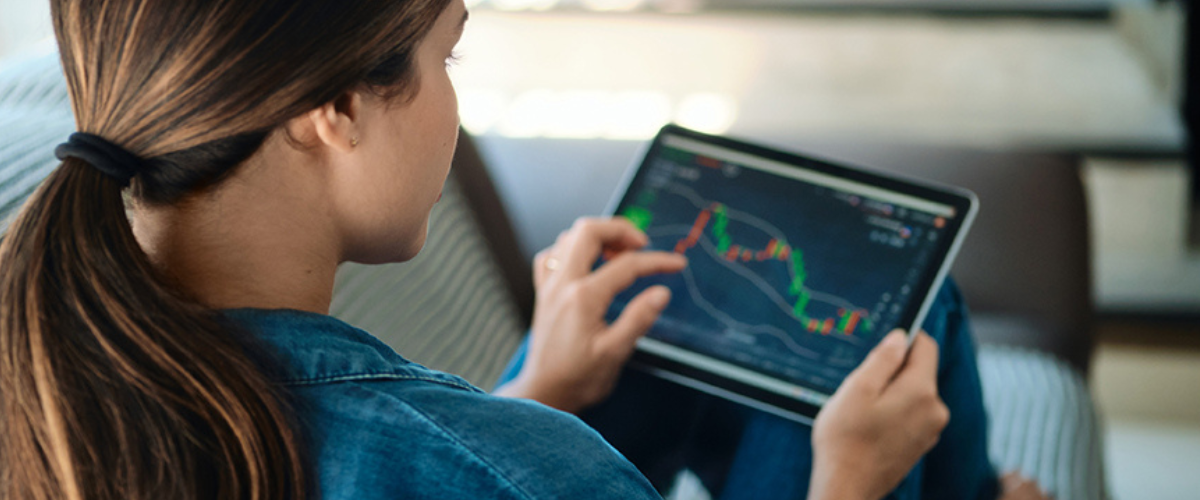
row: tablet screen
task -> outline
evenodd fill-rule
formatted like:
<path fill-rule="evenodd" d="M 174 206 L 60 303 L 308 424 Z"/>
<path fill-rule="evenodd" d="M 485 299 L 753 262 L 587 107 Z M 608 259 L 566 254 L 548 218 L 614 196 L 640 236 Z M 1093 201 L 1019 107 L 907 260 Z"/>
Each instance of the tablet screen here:
<path fill-rule="evenodd" d="M 820 407 L 885 334 L 896 328 L 909 328 L 927 294 L 932 268 L 941 265 L 947 245 L 942 241 L 957 224 L 960 211 L 955 206 L 681 136 L 665 134 L 656 144 L 629 185 L 616 211 L 648 234 L 651 249 L 677 252 L 689 257 L 689 266 L 680 274 L 645 278 L 617 297 L 608 317 L 611 321 L 635 294 L 656 283 L 670 286 L 674 296 L 658 322 L 639 344 L 639 349 Z"/>

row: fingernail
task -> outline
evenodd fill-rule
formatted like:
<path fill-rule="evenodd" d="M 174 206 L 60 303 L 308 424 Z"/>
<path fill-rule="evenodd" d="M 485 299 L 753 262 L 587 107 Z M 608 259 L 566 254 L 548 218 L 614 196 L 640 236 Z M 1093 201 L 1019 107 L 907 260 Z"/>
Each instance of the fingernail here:
<path fill-rule="evenodd" d="M 881 343 L 885 348 L 893 348 L 901 346 L 905 343 L 906 337 L 905 332 L 898 330 L 896 330 L 887 335 Z"/>
<path fill-rule="evenodd" d="M 654 287 L 649 291 L 650 295 L 649 300 L 650 304 L 660 310 L 665 308 L 669 302 L 671 295 L 670 289 L 664 286 L 659 285 Z"/>

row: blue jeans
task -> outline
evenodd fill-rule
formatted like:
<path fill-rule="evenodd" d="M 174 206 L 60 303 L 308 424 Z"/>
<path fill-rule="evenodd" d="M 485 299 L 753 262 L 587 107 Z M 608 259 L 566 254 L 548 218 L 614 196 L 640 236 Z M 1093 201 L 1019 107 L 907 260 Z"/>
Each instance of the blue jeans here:
<path fill-rule="evenodd" d="M 759 499 L 805 499 L 812 465 L 811 427 L 681 386 L 636 370 L 625 371 L 611 398 L 580 416 L 639 468 L 660 492 L 667 492 L 680 469 L 692 470 L 715 497 L 724 500 Z M 954 282 L 948 279 L 936 298 L 923 327 L 940 345 L 938 381 L 940 395 L 951 411 L 951 419 L 939 442 L 914 468 L 888 498 L 990 500 L 998 497 L 998 478 L 987 454 L 987 421 L 976 362 L 975 348 L 969 329 L 966 307 Z M 515 377 L 524 360 L 526 345 L 521 346 L 501 379 L 501 384 Z"/>

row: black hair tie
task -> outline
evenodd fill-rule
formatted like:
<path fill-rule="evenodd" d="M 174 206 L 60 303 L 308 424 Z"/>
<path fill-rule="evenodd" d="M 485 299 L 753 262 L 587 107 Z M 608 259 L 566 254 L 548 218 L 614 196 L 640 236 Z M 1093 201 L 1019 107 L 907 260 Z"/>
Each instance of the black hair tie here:
<path fill-rule="evenodd" d="M 119 182 L 122 187 L 129 185 L 131 179 L 144 169 L 145 162 L 136 155 L 121 147 L 97 135 L 76 132 L 70 135 L 68 142 L 58 145 L 55 150 L 55 155 L 60 161 L 69 158 L 77 158 L 91 165 L 105 175 Z"/>

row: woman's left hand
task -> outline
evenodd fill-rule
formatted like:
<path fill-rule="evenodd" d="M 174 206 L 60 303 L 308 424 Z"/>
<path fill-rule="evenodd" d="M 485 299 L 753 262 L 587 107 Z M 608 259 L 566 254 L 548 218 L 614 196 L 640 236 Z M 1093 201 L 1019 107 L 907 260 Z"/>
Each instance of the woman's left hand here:
<path fill-rule="evenodd" d="M 614 297 L 632 285 L 638 278 L 654 274 L 680 272 L 687 264 L 686 258 L 675 253 L 640 251 L 649 242 L 645 235 L 625 219 L 581 219 L 559 237 L 554 246 L 538 254 L 533 266 L 537 297 L 530 342 L 525 363 L 516 379 L 495 391 L 499 395 L 530 398 L 567 412 L 577 412 L 602 401 L 610 394 L 638 339 L 653 325 L 670 299 L 670 290 L 661 286 L 651 287 L 635 296 L 611 325 L 605 321 L 605 315 Z M 609 260 L 593 272 L 594 263 L 603 255 Z"/>

